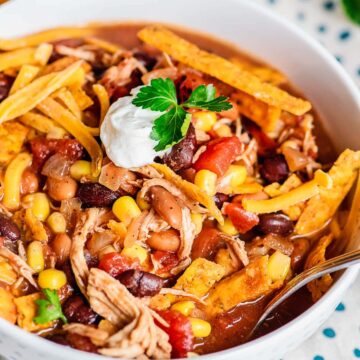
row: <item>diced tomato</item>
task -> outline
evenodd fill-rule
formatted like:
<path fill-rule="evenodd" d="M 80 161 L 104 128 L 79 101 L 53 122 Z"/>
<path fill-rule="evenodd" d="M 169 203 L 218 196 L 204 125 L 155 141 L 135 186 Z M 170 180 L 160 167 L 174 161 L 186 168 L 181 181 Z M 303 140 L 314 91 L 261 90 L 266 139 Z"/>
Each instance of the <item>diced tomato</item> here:
<path fill-rule="evenodd" d="M 60 154 L 70 161 L 75 161 L 83 157 L 84 152 L 84 148 L 77 140 L 73 139 L 47 139 L 43 137 L 39 137 L 30 141 L 31 152 L 33 153 L 33 168 L 38 171 L 43 165 L 48 158 L 56 153 Z"/>
<path fill-rule="evenodd" d="M 242 145 L 240 141 L 235 135 L 231 137 L 225 137 L 216 139 L 208 143 L 206 150 L 200 155 L 198 159 L 193 166 L 197 172 L 198 171 L 204 169 L 210 170 L 220 176 L 224 175 L 228 169 L 231 164 L 242 151 Z"/>
<path fill-rule="evenodd" d="M 240 203 L 231 203 L 226 205 L 225 209 L 225 214 L 228 215 L 233 224 L 240 233 L 246 233 L 259 223 L 259 217 L 254 213 L 245 210 Z"/>
<path fill-rule="evenodd" d="M 167 310 L 165 311 L 160 311 L 159 314 L 168 324 L 170 326 L 166 327 L 158 322 L 156 322 L 158 326 L 164 330 L 169 336 L 169 341 L 172 347 L 172 352 L 171 354 L 172 358 L 180 358 L 187 357 L 187 353 L 193 351 L 194 342 L 194 338 L 190 321 L 186 316 L 177 311 Z"/>
<path fill-rule="evenodd" d="M 221 236 L 221 232 L 217 229 L 213 227 L 204 226 L 202 230 L 195 239 L 192 248 L 191 257 L 193 261 L 197 258 L 205 258 L 211 260 L 214 256 L 217 251 L 224 245 L 224 241 Z"/>
<path fill-rule="evenodd" d="M 249 121 L 246 125 L 246 130 L 250 132 L 250 134 L 254 137 L 257 142 L 258 146 L 258 151 L 259 155 L 263 156 L 273 151 L 277 147 L 277 143 L 272 139 L 267 136 L 260 128 L 260 127 L 255 124 Z"/>
<path fill-rule="evenodd" d="M 171 252 L 156 250 L 152 255 L 152 256 L 156 262 L 157 261 L 161 266 L 161 268 L 156 272 L 160 274 L 168 272 L 169 271 L 179 263 L 179 260 L 176 254 Z"/>
<path fill-rule="evenodd" d="M 205 86 L 208 82 L 203 78 L 202 74 L 192 70 L 186 72 L 185 78 L 181 78 L 179 86 L 178 95 L 181 102 L 182 102 L 186 101 L 194 89 L 199 86 L 205 84 Z"/>
<path fill-rule="evenodd" d="M 134 258 L 127 257 L 115 252 L 109 253 L 104 255 L 101 260 L 98 267 L 103 270 L 110 274 L 111 276 L 116 277 L 122 273 L 128 270 L 136 269 L 140 269 L 140 264 L 138 259 Z"/>

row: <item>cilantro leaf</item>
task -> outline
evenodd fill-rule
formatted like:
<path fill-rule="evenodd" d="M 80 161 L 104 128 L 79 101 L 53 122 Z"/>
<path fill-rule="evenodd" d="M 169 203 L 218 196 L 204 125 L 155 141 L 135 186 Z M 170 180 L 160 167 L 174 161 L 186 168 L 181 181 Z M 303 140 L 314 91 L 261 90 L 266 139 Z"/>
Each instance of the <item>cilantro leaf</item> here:
<path fill-rule="evenodd" d="M 165 111 L 169 109 L 169 107 L 178 105 L 177 98 L 176 89 L 174 83 L 171 79 L 167 78 L 167 79 L 158 78 L 151 81 L 150 85 L 142 87 L 139 92 L 135 98 L 132 102 L 135 106 L 140 107 L 145 109 L 148 108 L 154 111 Z"/>
<path fill-rule="evenodd" d="M 224 110 L 228 110 L 232 108 L 232 106 L 227 97 L 221 96 L 215 98 L 215 94 L 216 90 L 212 84 L 206 85 L 208 86 L 202 85 L 198 86 L 191 94 L 187 101 L 181 105 L 190 108 L 195 108 L 213 111 L 220 112 Z"/>
<path fill-rule="evenodd" d="M 37 312 L 37 316 L 32 320 L 37 324 L 44 324 L 51 321 L 55 320 L 60 319 L 65 323 L 67 323 L 67 320 L 62 311 L 61 304 L 58 296 L 56 291 L 48 289 L 43 289 L 43 292 L 46 298 L 47 299 L 39 299 L 35 301 L 35 302 L 38 307 Z"/>
<path fill-rule="evenodd" d="M 360 4 L 359 0 L 342 0 L 343 8 L 344 6 L 345 11 L 349 17 L 351 19 L 356 23 L 360 25 Z"/>
<path fill-rule="evenodd" d="M 170 147 L 179 142 L 185 136 L 189 126 L 190 125 L 191 115 L 179 106 L 170 108 L 170 110 L 156 119 L 153 126 L 152 131 L 150 135 L 151 139 L 158 141 L 158 144 L 153 148 L 157 151 L 160 151 Z"/>

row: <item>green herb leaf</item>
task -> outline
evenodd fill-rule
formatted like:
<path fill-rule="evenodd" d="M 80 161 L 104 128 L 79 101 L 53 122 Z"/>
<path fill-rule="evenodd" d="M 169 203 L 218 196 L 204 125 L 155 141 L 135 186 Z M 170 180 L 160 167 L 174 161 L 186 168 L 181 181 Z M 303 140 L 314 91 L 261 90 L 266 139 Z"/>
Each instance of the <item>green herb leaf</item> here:
<path fill-rule="evenodd" d="M 185 136 L 189 126 L 190 125 L 191 115 L 179 106 L 177 106 L 172 108 L 167 112 L 155 120 L 154 123 L 151 134 L 150 135 L 151 139 L 158 141 L 158 144 L 153 148 L 157 151 L 164 150 L 174 145 L 180 141 Z"/>
<path fill-rule="evenodd" d="M 56 290 L 47 289 L 43 289 L 43 292 L 46 298 L 47 299 L 39 299 L 35 301 L 35 302 L 38 307 L 37 312 L 37 316 L 32 320 L 38 324 L 44 324 L 54 320 L 61 319 L 65 323 L 67 323 L 67 320 L 62 311 L 61 304 L 58 296 Z"/>
<path fill-rule="evenodd" d="M 360 1 L 358 0 L 342 0 L 342 3 L 346 13 L 349 17 L 351 19 L 356 23 L 360 25 Z"/>
<path fill-rule="evenodd" d="M 216 91 L 215 87 L 211 84 L 207 85 L 201 85 L 194 89 L 187 101 L 179 105 L 178 103 L 175 85 L 173 81 L 169 78 L 165 79 L 158 78 L 151 81 L 150 85 L 142 87 L 132 102 L 135 106 L 156 111 L 167 112 L 155 119 L 150 138 L 158 142 L 154 148 L 157 152 L 168 148 L 179 142 L 186 135 L 191 119 L 191 115 L 183 108 L 194 108 L 208 110 L 218 112 L 232 108 L 232 106 L 227 97 L 223 96 L 215 97 Z"/>
<path fill-rule="evenodd" d="M 148 108 L 154 111 L 164 111 L 168 110 L 172 106 L 177 106 L 177 100 L 176 89 L 174 83 L 171 79 L 167 78 L 167 79 L 158 78 L 151 81 L 150 85 L 142 87 L 136 97 L 132 102 L 135 106 L 140 107 L 145 109 Z"/>

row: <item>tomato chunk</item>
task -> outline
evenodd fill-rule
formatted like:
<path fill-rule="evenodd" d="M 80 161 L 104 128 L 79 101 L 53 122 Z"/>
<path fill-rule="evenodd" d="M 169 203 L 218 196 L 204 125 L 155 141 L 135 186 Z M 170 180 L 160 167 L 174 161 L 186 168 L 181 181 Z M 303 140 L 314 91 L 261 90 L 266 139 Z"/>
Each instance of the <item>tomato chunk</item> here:
<path fill-rule="evenodd" d="M 254 213 L 245 210 L 240 203 L 231 203 L 225 206 L 225 214 L 228 215 L 233 224 L 240 233 L 246 233 L 259 223 L 259 217 Z"/>
<path fill-rule="evenodd" d="M 161 266 L 161 268 L 157 270 L 157 273 L 160 274 L 165 273 L 169 271 L 179 263 L 179 260 L 176 254 L 171 252 L 156 250 L 152 255 L 153 259 L 158 262 Z"/>
<path fill-rule="evenodd" d="M 165 331 L 169 336 L 169 341 L 172 346 L 172 352 L 171 354 L 172 358 L 180 358 L 187 357 L 187 353 L 193 350 L 194 342 L 194 338 L 190 321 L 186 316 L 177 311 L 167 310 L 165 311 L 160 311 L 159 315 L 168 323 L 169 327 L 165 327 L 165 326 L 157 322 L 157 325 Z"/>
<path fill-rule="evenodd" d="M 43 165 L 49 157 L 57 153 L 61 155 L 70 161 L 74 161 L 78 160 L 83 157 L 84 152 L 84 148 L 77 140 L 73 139 L 47 139 L 43 137 L 39 137 L 29 141 L 30 145 L 31 151 L 33 155 L 33 166 L 35 170 L 39 170 Z"/>
<path fill-rule="evenodd" d="M 134 258 L 130 258 L 122 255 L 118 253 L 112 252 L 114 253 L 109 253 L 104 255 L 101 260 L 98 267 L 103 270 L 110 274 L 111 276 L 116 277 L 122 273 L 128 270 L 136 269 L 140 269 L 140 264 L 138 259 Z"/>
<path fill-rule="evenodd" d="M 231 137 L 225 137 L 216 139 L 210 142 L 207 146 L 206 150 L 200 155 L 198 159 L 193 166 L 197 172 L 198 171 L 204 169 L 210 170 L 220 176 L 224 175 L 228 169 L 231 164 L 242 151 L 242 145 L 240 141 L 235 135 Z"/>

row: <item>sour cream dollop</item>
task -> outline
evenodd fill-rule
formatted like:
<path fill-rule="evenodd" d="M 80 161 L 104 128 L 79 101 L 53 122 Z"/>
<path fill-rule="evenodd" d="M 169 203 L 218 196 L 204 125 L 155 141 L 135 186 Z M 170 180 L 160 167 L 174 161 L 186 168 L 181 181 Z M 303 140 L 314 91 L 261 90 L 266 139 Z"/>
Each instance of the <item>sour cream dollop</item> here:
<path fill-rule="evenodd" d="M 143 166 L 152 163 L 155 157 L 164 155 L 167 151 L 156 152 L 154 149 L 156 142 L 150 138 L 150 135 L 154 120 L 163 113 L 146 109 L 142 109 L 132 104 L 133 99 L 140 90 L 140 86 L 131 90 L 131 96 L 127 96 L 120 98 L 112 104 L 107 113 L 101 126 L 100 133 L 101 140 L 105 147 L 106 153 L 112 162 L 117 166 L 127 168 Z"/>

